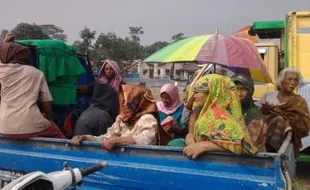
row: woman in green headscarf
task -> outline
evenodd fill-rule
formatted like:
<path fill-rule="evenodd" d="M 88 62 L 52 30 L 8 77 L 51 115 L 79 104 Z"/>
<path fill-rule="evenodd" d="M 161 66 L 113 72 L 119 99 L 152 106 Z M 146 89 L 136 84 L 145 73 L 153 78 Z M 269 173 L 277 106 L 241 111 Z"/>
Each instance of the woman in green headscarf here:
<path fill-rule="evenodd" d="M 195 101 L 193 110 L 201 110 L 192 131 L 193 139 L 184 149 L 183 153 L 194 159 L 205 152 L 214 151 L 229 151 L 238 154 L 254 154 L 257 152 L 257 148 L 252 143 L 248 133 L 246 130 L 244 121 L 242 114 L 238 93 L 235 85 L 230 78 L 216 74 L 210 74 L 199 79 L 193 86 L 194 96 Z M 185 141 L 189 142 L 188 139 Z"/>
<path fill-rule="evenodd" d="M 254 84 L 252 80 L 252 79 L 242 75 L 235 75 L 231 78 L 236 85 L 237 89 L 239 93 L 239 97 L 241 101 L 242 108 L 242 112 L 245 122 L 246 125 L 252 141 L 253 141 L 254 145 L 258 147 L 259 151 L 264 152 L 266 151 L 266 147 L 265 145 L 266 139 L 267 125 L 263 118 L 264 117 L 260 110 L 255 106 L 254 102 L 252 97 L 254 93 Z"/>

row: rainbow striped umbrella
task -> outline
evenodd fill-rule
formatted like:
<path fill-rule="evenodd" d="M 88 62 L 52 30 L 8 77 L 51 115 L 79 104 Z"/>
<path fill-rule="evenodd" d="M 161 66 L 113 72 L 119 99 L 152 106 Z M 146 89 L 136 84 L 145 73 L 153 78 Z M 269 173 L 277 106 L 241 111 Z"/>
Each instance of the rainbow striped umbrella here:
<path fill-rule="evenodd" d="M 218 64 L 228 68 L 235 68 L 234 71 L 237 71 L 239 67 L 241 71 L 242 70 L 247 69 L 250 76 L 253 80 L 263 82 L 272 83 L 272 80 L 255 45 L 255 44 L 250 41 L 246 39 L 230 36 L 226 36 L 219 34 L 214 34 L 212 35 L 206 35 L 191 37 L 175 42 L 163 48 L 144 60 L 144 62 L 151 63 L 173 63 L 188 62 L 209 63 Z"/>

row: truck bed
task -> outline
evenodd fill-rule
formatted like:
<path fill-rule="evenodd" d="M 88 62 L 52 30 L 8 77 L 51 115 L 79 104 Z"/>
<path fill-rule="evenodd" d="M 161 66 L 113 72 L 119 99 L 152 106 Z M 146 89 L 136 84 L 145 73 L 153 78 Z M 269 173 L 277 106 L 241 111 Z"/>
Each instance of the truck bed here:
<path fill-rule="evenodd" d="M 67 140 L 38 138 L 24 141 L 18 140 L 13 140 L 0 137 L 0 180 L 4 181 L 15 176 L 35 171 L 51 172 L 63 169 L 63 163 L 66 162 L 72 167 L 77 167 L 82 168 L 103 161 L 108 161 L 108 166 L 101 171 L 84 178 L 82 189 L 174 189 L 207 189 L 224 190 L 231 189 L 258 190 L 285 189 L 285 181 L 281 169 L 281 155 L 272 153 L 260 153 L 254 156 L 239 156 L 229 153 L 208 153 L 203 155 L 198 159 L 194 161 L 184 156 L 181 148 L 175 148 L 159 146 L 133 146 L 119 147 L 113 152 L 107 152 L 101 148 L 100 144 L 93 142 L 86 142 L 81 146 L 78 147 L 70 145 Z"/>

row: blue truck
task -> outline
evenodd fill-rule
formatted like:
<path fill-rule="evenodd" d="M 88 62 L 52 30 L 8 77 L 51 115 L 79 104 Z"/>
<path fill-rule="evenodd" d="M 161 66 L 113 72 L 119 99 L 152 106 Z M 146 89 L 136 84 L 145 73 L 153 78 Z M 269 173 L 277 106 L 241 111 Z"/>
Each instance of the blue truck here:
<path fill-rule="evenodd" d="M 10 139 L 0 136 L 0 189 L 12 181 L 22 176 L 35 171 L 41 171 L 47 173 L 62 170 L 64 162 L 75 168 L 82 168 L 94 164 L 106 161 L 109 165 L 102 170 L 85 177 L 82 182 L 82 185 L 77 189 L 115 189 L 119 190 L 126 189 L 207 189 L 224 190 L 228 189 L 251 190 L 280 190 L 291 189 L 292 185 L 292 180 L 295 175 L 295 159 L 293 147 L 291 143 L 292 134 L 289 133 L 278 153 L 259 153 L 253 156 L 245 155 L 235 155 L 227 152 L 213 152 L 204 154 L 196 160 L 192 160 L 184 156 L 181 148 L 161 146 L 143 146 L 135 145 L 118 147 L 112 152 L 108 152 L 102 149 L 100 144 L 95 142 L 85 142 L 80 146 L 72 146 L 68 140 L 58 139 L 35 138 L 28 140 L 16 140 Z M 78 94 L 76 99 L 83 103 L 78 103 L 75 105 L 60 106 L 56 105 L 53 109 L 58 119 L 59 127 L 64 121 L 64 117 L 73 109 L 86 105 L 90 100 L 88 96 Z M 87 57 L 75 54 L 76 58 L 78 59 L 85 70 L 84 74 L 77 79 L 76 85 L 92 82 L 93 78 L 89 60 Z M 32 50 L 32 65 L 39 68 L 40 60 L 40 48 L 33 43 L 28 42 L 27 44 Z"/>

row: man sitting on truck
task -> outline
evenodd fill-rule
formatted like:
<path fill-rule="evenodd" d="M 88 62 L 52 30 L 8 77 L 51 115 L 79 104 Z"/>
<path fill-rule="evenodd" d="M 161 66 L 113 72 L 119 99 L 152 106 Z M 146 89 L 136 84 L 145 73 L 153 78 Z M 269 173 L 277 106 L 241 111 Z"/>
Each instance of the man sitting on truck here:
<path fill-rule="evenodd" d="M 14 40 L 14 34 L 9 33 L 11 40 L 6 40 L 4 43 L 0 44 L 0 75 L 1 93 L 0 116 L 0 133 L 11 138 L 20 139 L 26 139 L 34 137 L 51 137 L 64 138 L 64 136 L 52 120 L 51 103 L 53 99 L 51 95 L 43 73 L 35 68 L 27 65 L 30 55 L 30 50 L 26 47 L 18 43 L 10 42 Z M 38 102 L 39 94 L 43 103 L 45 118 L 41 113 L 36 103 Z"/>

